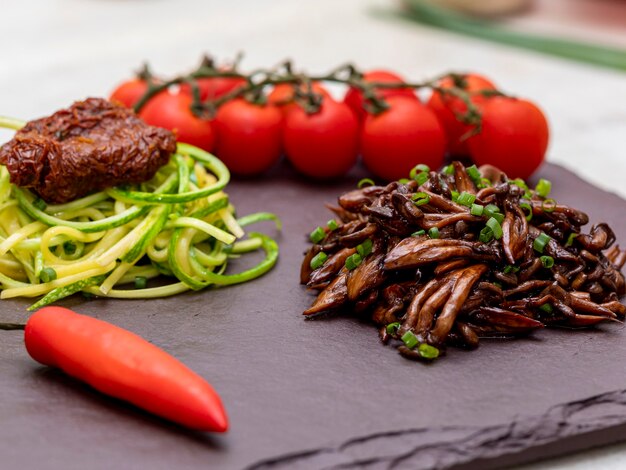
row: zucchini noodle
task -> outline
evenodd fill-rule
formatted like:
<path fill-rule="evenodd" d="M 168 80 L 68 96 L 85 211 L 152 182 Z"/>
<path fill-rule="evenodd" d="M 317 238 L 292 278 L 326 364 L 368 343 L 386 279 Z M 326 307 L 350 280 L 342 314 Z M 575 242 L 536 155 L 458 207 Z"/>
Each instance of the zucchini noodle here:
<path fill-rule="evenodd" d="M 230 179 L 229 171 L 221 161 L 209 153 L 190 145 L 179 143 L 169 163 L 160 168 L 150 181 L 131 187 L 112 188 L 63 204 L 47 205 L 29 190 L 10 184 L 10 176 L 5 166 L 0 167 L 0 298 L 40 297 L 28 310 L 34 310 L 78 292 L 103 297 L 134 299 L 165 297 L 191 290 L 242 283 L 263 275 L 275 265 L 278 257 L 278 244 L 268 236 L 253 232 L 246 235 L 243 227 L 259 221 L 274 221 L 280 230 L 280 221 L 274 214 L 263 212 L 236 218 L 234 208 L 223 191 Z M 260 250 L 265 253 L 263 260 L 251 268 L 235 274 L 225 273 L 229 259 Z M 25 123 L 12 119 L 0 117 L 0 127 L 18 129 Z M 163 279 L 164 275 L 174 278 L 171 283 L 146 286 L 146 280 Z"/>

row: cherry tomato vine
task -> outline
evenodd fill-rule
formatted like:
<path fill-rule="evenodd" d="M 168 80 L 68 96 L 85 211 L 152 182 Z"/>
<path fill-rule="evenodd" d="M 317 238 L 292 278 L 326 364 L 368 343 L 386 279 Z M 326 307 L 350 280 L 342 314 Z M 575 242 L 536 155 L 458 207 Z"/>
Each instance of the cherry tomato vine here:
<path fill-rule="evenodd" d="M 177 130 L 179 139 L 217 153 L 235 174 L 246 176 L 260 174 L 274 164 L 283 152 L 298 171 L 311 178 L 324 179 L 340 177 L 355 163 L 360 152 L 366 166 L 374 175 L 386 180 L 400 178 L 423 159 L 435 166 L 443 164 L 445 153 L 454 158 L 465 157 L 510 169 L 513 177 L 529 177 L 543 161 L 548 139 L 547 123 L 541 111 L 529 113 L 529 102 L 503 93 L 489 80 L 476 74 L 448 73 L 423 81 L 408 81 L 387 70 L 364 71 L 349 62 L 322 74 L 308 74 L 298 70 L 292 61 L 288 60 L 271 67 L 244 72 L 240 70 L 241 55 L 229 64 L 219 64 L 207 55 L 195 70 L 167 79 L 154 75 L 147 64 L 136 77 L 122 84 L 111 97 L 134 109 L 150 124 Z M 343 101 L 337 101 L 324 89 L 323 83 L 341 84 L 347 88 Z M 430 99 L 424 104 L 416 91 L 431 90 Z M 282 109 L 283 122 L 279 124 L 276 112 L 269 111 L 270 106 Z M 491 137 L 480 136 L 486 123 Z M 502 149 L 512 149 L 513 156 L 502 155 Z M 385 149 L 394 150 L 395 156 L 384 155 Z M 501 98 L 499 105 L 486 105 L 497 98 Z M 484 109 L 489 109 L 489 121 L 484 120 Z M 473 137 L 482 137 L 473 145 L 468 145 Z M 387 164 L 388 156 L 396 163 L 391 168 Z M 292 116 L 295 108 L 300 108 L 300 116 Z M 536 144 L 522 146 L 529 139 Z M 502 125 L 492 125 L 493 121 L 502 121 Z M 346 110 L 352 111 L 354 118 L 346 114 Z M 267 148 L 259 149 L 264 141 Z"/>

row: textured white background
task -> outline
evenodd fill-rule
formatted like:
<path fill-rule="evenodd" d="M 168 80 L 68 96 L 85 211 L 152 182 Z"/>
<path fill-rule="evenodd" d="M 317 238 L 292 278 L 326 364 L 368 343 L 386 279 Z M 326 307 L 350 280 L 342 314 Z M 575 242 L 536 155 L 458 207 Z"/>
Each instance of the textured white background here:
<path fill-rule="evenodd" d="M 626 74 L 579 64 L 470 39 L 400 21 L 383 18 L 379 11 L 396 5 L 387 0 L 319 0 L 306 2 L 291 0 L 24 0 L 18 1 L 0 0 L 0 29 L 2 33 L 0 60 L 0 114 L 28 119 L 45 115 L 79 98 L 108 94 L 116 83 L 130 75 L 146 59 L 159 74 L 172 74 L 194 67 L 204 51 L 223 58 L 232 57 L 239 51 L 246 51 L 245 67 L 267 66 L 289 57 L 310 72 L 322 72 L 349 59 L 364 68 L 389 67 L 413 79 L 429 78 L 446 71 L 477 71 L 494 79 L 501 89 L 539 102 L 549 118 L 552 134 L 548 160 L 568 167 L 591 182 L 626 197 Z M 622 2 L 600 1 L 610 21 L 589 30 L 580 30 L 568 7 L 582 2 L 542 1 L 546 16 L 514 20 L 515 27 L 537 31 L 562 32 L 615 44 L 626 45 L 626 11 Z M 534 469 L 626 469 L 626 445 L 619 445 L 526 467 Z M 8 133 L 0 133 L 0 141 L 8 138 Z M 592 25 L 597 18 L 587 15 Z"/>

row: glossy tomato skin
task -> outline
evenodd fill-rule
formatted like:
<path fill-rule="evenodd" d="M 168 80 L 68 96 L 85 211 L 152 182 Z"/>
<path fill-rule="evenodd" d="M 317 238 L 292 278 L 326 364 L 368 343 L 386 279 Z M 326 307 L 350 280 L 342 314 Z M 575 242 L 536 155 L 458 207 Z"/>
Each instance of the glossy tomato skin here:
<path fill-rule="evenodd" d="M 448 153 L 454 157 L 468 156 L 470 152 L 466 141 L 461 138 L 473 129 L 472 127 L 461 122 L 457 118 L 455 113 L 463 114 L 467 111 L 467 107 L 461 99 L 449 96 L 445 96 L 435 90 L 426 105 L 434 111 L 444 128 L 448 144 Z M 468 74 L 465 76 L 467 92 L 476 92 L 482 90 L 490 90 L 495 89 L 495 85 L 491 81 L 484 77 L 477 74 Z M 443 88 L 450 88 L 454 85 L 451 77 L 446 77 L 440 81 L 439 86 Z M 472 98 L 472 102 L 478 105 L 485 102 L 486 97 L 477 95 Z"/>
<path fill-rule="evenodd" d="M 528 179 L 544 161 L 549 139 L 549 129 L 547 120 L 543 112 L 534 104 L 527 100 L 496 96 L 490 98 L 481 106 L 482 114 L 482 131 L 468 140 L 471 159 L 478 165 L 489 164 L 496 166 L 503 171 L 511 178 L 519 178 Z"/>
<path fill-rule="evenodd" d="M 285 118 L 283 137 L 284 148 L 288 159 L 298 171 L 304 175 L 317 179 L 332 179 L 342 176 L 350 170 L 357 160 L 359 123 L 356 116 L 347 104 L 325 97 L 319 112 L 309 115 L 301 107 L 293 108 Z"/>
<path fill-rule="evenodd" d="M 214 124 L 217 135 L 215 150 L 216 155 L 221 159 L 234 174 L 245 176 L 257 175 L 267 170 L 279 160 L 281 153 L 282 127 L 283 114 L 276 106 L 270 105 L 261 106 L 248 102 L 243 99 L 237 99 L 228 102 L 220 107 L 215 117 Z"/>
<path fill-rule="evenodd" d="M 197 82 L 200 93 L 200 99 L 203 101 L 216 99 L 229 93 L 240 87 L 244 87 L 246 84 L 246 79 L 235 77 L 210 77 L 208 78 L 199 78 Z M 189 84 L 183 83 L 180 87 L 181 93 L 191 94 L 191 88 Z"/>
<path fill-rule="evenodd" d="M 357 89 L 350 87 L 347 92 L 344 98 L 344 102 L 349 105 L 361 121 L 365 119 L 367 113 L 363 105 L 364 103 L 362 93 Z M 363 74 L 363 79 L 367 82 L 398 83 L 405 81 L 402 77 L 392 72 L 385 70 L 373 70 Z M 381 89 L 377 90 L 377 96 L 385 99 L 396 96 L 405 97 L 418 102 L 418 98 L 412 89 L 404 88 L 396 89 Z"/>
<path fill-rule="evenodd" d="M 111 101 L 120 103 L 129 108 L 132 108 L 146 92 L 148 88 L 146 81 L 136 78 L 138 79 L 132 79 L 121 83 L 110 95 L 109 100 Z"/>
<path fill-rule="evenodd" d="M 279 107 L 283 113 L 285 115 L 294 108 L 299 106 L 298 104 L 293 102 L 294 94 L 294 87 L 290 84 L 284 83 L 275 85 L 271 92 L 269 93 L 267 98 L 268 102 Z M 318 82 L 313 82 L 311 87 L 314 92 L 321 95 L 325 98 L 330 96 L 329 92 L 323 85 Z"/>
<path fill-rule="evenodd" d="M 176 133 L 178 141 L 194 145 L 211 153 L 214 148 L 215 135 L 212 122 L 199 118 L 192 114 L 190 107 L 192 103 L 192 96 L 180 93 L 175 94 L 165 90 L 153 97 L 139 112 L 139 116 L 151 125 L 172 130 Z"/>
<path fill-rule="evenodd" d="M 364 121 L 361 133 L 361 153 L 366 167 L 376 176 L 386 181 L 390 181 L 408 177 L 412 168 L 418 164 L 425 164 L 434 170 L 438 169 L 444 161 L 446 143 L 444 130 L 434 113 L 427 107 L 417 100 L 408 100 L 402 97 L 393 97 L 388 99 L 389 109 L 378 115 L 368 115 Z"/>

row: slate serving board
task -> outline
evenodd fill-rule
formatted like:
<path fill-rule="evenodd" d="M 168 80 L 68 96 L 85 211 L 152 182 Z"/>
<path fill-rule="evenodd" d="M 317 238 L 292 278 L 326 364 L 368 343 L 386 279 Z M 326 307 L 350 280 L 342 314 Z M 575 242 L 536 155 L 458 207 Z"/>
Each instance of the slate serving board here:
<path fill-rule="evenodd" d="M 31 469 L 139 468 L 300 469 L 363 468 L 373 469 L 470 468 L 496 468 L 617 441 L 626 436 L 626 333 L 619 323 L 585 331 L 544 330 L 528 338 L 514 341 L 484 341 L 476 352 L 453 351 L 430 367 L 401 358 L 393 347 L 380 345 L 375 328 L 350 317 L 305 321 L 300 314 L 314 298 L 298 284 L 299 264 L 307 243 L 304 234 L 331 217 L 323 203 L 333 203 L 340 192 L 352 188 L 356 180 L 325 186 L 310 185 L 283 169 L 260 182 L 234 182 L 228 189 L 241 214 L 260 210 L 277 212 L 284 220 L 279 264 L 267 276 L 245 285 L 151 301 L 87 300 L 77 297 L 62 304 L 134 331 L 176 356 L 209 380 L 220 393 L 230 415 L 231 429 L 225 436 L 190 432 L 104 396 L 62 374 L 34 363 L 24 351 L 21 332 L 0 332 L 0 468 Z M 607 221 L 626 244 L 626 201 L 590 186 L 559 166 L 545 165 L 540 175 L 553 181 L 553 197 L 590 212 L 592 222 Z M 25 301 L 1 301 L 0 321 L 25 321 Z M 273 234 L 271 224 L 260 228 Z"/>

